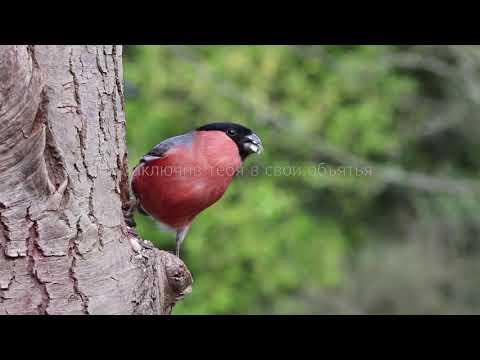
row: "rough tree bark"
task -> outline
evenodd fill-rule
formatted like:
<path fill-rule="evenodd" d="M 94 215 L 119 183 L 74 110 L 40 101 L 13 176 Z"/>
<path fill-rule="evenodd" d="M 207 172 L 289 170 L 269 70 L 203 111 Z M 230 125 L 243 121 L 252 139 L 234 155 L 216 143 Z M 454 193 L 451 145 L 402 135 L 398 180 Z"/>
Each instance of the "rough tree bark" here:
<path fill-rule="evenodd" d="M 136 254 L 130 245 L 133 235 L 125 223 L 123 212 L 129 205 L 128 173 L 122 76 L 121 46 L 0 46 L 0 314 L 168 314 L 176 301 L 190 291 L 192 278 L 184 264 L 172 254 L 158 250 L 143 250 L 141 255 Z"/>

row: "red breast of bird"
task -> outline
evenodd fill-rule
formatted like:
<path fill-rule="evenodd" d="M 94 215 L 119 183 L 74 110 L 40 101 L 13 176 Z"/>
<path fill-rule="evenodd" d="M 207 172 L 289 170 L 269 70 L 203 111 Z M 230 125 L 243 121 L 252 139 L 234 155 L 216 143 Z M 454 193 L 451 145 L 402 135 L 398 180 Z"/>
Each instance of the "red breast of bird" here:
<path fill-rule="evenodd" d="M 132 177 L 132 187 L 145 211 L 160 222 L 175 230 L 190 224 L 197 215 L 220 199 L 227 189 L 233 177 L 242 164 L 242 160 L 237 145 L 223 131 L 192 131 L 186 141 L 184 139 L 168 149 L 162 157 L 143 162 L 135 170 Z"/>

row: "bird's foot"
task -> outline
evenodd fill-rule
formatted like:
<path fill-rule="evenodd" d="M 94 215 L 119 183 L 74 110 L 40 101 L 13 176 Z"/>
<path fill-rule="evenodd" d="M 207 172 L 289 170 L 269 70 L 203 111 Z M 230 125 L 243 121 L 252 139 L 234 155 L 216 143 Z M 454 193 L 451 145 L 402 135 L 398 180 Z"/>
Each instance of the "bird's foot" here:
<path fill-rule="evenodd" d="M 131 207 L 129 209 L 125 210 L 123 210 L 123 217 L 125 220 L 125 224 L 126 222 L 127 226 L 133 228 L 137 226 L 137 224 L 134 219 L 133 214 L 135 210 Z"/>
<path fill-rule="evenodd" d="M 141 239 L 137 236 L 133 236 L 128 239 L 133 250 L 133 251 L 137 254 L 133 257 L 137 259 L 147 258 L 149 257 L 145 254 L 145 250 L 151 250 L 155 248 L 155 247 L 151 241 Z"/>
<path fill-rule="evenodd" d="M 136 223 L 133 217 L 134 216 L 127 217 L 126 215 L 125 219 L 125 223 L 131 228 L 135 228 L 136 227 Z"/>
<path fill-rule="evenodd" d="M 155 248 L 154 244 L 151 241 L 147 240 L 143 240 L 139 242 L 141 243 L 141 245 L 143 248 L 151 250 Z"/>
<path fill-rule="evenodd" d="M 136 241 L 142 248 L 150 250 L 155 248 L 154 244 L 150 241 L 141 239 L 140 236 L 136 230 L 132 228 L 128 228 L 128 232 L 131 236 L 135 238 Z"/>
<path fill-rule="evenodd" d="M 166 251 L 170 254 L 171 254 L 179 258 L 180 258 L 180 254 L 175 250 L 164 250 Z"/>
<path fill-rule="evenodd" d="M 130 236 L 131 234 L 131 236 L 139 239 L 140 237 L 138 233 L 134 228 L 130 227 L 128 227 L 127 231 Z"/>

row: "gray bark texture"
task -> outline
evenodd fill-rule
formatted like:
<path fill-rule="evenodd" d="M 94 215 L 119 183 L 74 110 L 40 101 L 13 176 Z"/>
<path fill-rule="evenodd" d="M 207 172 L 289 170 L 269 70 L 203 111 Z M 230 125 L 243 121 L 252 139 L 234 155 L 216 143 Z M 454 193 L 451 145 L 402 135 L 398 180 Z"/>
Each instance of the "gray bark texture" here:
<path fill-rule="evenodd" d="M 121 46 L 0 46 L 0 314 L 169 314 L 175 302 L 190 291 L 192 280 L 191 274 L 181 260 L 166 251 L 142 249 L 140 254 L 131 248 L 137 237 L 125 223 L 123 212 L 130 207 L 124 107 Z"/>

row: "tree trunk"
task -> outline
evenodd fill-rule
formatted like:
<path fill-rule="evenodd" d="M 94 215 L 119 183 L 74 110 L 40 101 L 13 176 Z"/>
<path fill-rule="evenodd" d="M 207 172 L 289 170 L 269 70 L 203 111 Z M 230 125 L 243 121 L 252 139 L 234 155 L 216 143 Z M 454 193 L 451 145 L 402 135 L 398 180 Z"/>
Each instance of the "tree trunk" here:
<path fill-rule="evenodd" d="M 191 275 L 181 260 L 169 253 L 158 250 L 142 250 L 140 256 L 132 250 L 131 242 L 136 239 L 125 222 L 123 212 L 129 205 L 129 195 L 121 52 L 121 46 L 0 46 L 0 314 L 169 314 L 175 302 L 190 290 Z"/>

